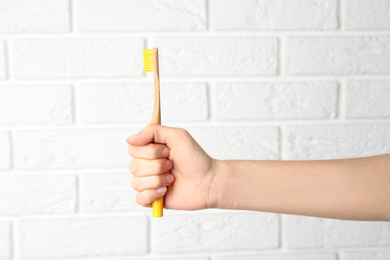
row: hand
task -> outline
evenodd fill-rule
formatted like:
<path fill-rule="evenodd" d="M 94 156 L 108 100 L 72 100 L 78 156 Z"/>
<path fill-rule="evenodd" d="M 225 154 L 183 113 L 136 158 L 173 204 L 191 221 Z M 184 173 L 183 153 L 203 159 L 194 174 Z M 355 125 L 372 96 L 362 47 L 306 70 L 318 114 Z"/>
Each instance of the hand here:
<path fill-rule="evenodd" d="M 216 206 L 217 198 L 214 194 L 214 186 L 216 174 L 217 161 L 207 155 L 199 145 L 186 130 L 151 124 L 148 124 L 141 132 L 127 139 L 129 146 L 128 152 L 134 158 L 130 163 L 129 167 L 130 171 L 134 176 L 132 179 L 132 187 L 139 192 L 136 197 L 137 204 L 147 207 L 151 207 L 151 203 L 165 194 L 164 207 L 169 209 L 188 210 L 194 210 L 212 208 Z"/>

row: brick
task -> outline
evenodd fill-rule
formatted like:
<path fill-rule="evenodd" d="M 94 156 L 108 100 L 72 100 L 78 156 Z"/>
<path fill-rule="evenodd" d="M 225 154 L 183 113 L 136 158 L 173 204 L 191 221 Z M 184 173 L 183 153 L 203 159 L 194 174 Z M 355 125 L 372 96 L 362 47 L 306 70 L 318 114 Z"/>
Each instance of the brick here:
<path fill-rule="evenodd" d="M 218 260 L 271 260 L 337 260 L 337 258 L 335 254 L 331 253 L 291 253 L 289 254 L 277 254 L 267 255 L 263 254 L 255 255 L 244 255 L 224 256 L 220 256 L 215 259 Z"/>
<path fill-rule="evenodd" d="M 31 170 L 36 169 L 87 168 L 119 168 L 117 167 L 127 168 L 129 163 L 130 157 L 127 153 L 128 144 L 126 142 L 126 138 L 138 132 L 140 129 L 136 130 L 86 130 L 52 131 L 17 131 L 15 137 L 15 146 L 16 168 Z"/>
<path fill-rule="evenodd" d="M 261 75 L 276 75 L 278 62 L 278 43 L 276 38 L 234 37 L 220 37 L 216 38 L 200 37 L 160 37 L 153 40 L 154 46 L 159 46 L 160 54 L 160 67 L 161 75 L 172 76 L 197 76 L 201 75 L 214 76 Z"/>
<path fill-rule="evenodd" d="M 69 257 L 81 257 L 120 256 L 138 254 L 144 254 L 148 251 L 147 240 L 148 229 L 146 217 L 131 217 L 126 218 L 109 218 L 87 219 L 49 220 L 23 221 L 19 223 L 19 237 L 20 254 L 23 259 L 35 259 Z"/>
<path fill-rule="evenodd" d="M 116 1 L 114 6 L 110 0 L 83 0 L 78 2 L 78 13 L 79 27 L 81 31 L 93 32 L 104 31 L 108 32 L 127 31 L 164 30 L 168 31 L 197 30 L 202 30 L 206 29 L 206 0 L 200 0 L 185 1 L 165 0 L 157 1 L 122 0 Z"/>
<path fill-rule="evenodd" d="M 279 159 L 279 137 L 278 128 L 274 127 L 251 127 L 247 126 L 239 127 L 230 127 L 189 128 L 188 130 L 210 156 L 220 159 L 245 159 L 249 160 L 272 159 Z"/>
<path fill-rule="evenodd" d="M 0 125 L 37 125 L 60 124 L 67 124 L 72 122 L 72 92 L 70 86 L 0 86 Z"/>
<path fill-rule="evenodd" d="M 6 56 L 5 45 L 4 41 L 0 41 L 0 79 L 5 79 L 7 74 L 6 63 Z"/>
<path fill-rule="evenodd" d="M 139 76 L 143 75 L 143 61 L 142 59 L 143 39 L 125 39 L 111 38 L 109 39 L 26 39 L 14 41 L 14 65 L 15 77 L 19 79 L 42 79 L 65 78 L 118 78 Z"/>
<path fill-rule="evenodd" d="M 82 85 L 79 89 L 79 105 L 81 121 L 84 123 L 123 123 L 136 122 L 149 123 L 152 113 L 154 96 L 153 82 L 149 84 L 120 84 Z M 208 101 L 206 85 L 201 83 L 191 84 L 178 84 L 166 83 L 161 85 L 161 100 L 162 122 L 183 121 L 194 121 L 207 120 L 208 116 Z"/>
<path fill-rule="evenodd" d="M 347 108 L 346 113 L 347 117 L 352 118 L 371 118 L 390 117 L 390 80 L 363 80 L 359 81 L 347 81 Z"/>
<path fill-rule="evenodd" d="M 386 222 L 343 221 L 338 220 L 296 216 L 286 216 L 284 236 L 286 248 L 323 248 L 358 247 L 381 246 L 390 246 L 390 223 Z"/>
<path fill-rule="evenodd" d="M 21 0 L 19 1 L 2 1 L 0 11 L 0 32 L 5 33 L 53 33 L 70 32 L 69 5 L 69 0 L 54 0 L 49 2 L 42 0 Z"/>
<path fill-rule="evenodd" d="M 375 250 L 375 252 L 360 252 L 362 251 L 356 252 L 344 252 L 341 254 L 343 260 L 386 260 L 390 259 L 390 251 L 376 252 L 379 250 Z"/>
<path fill-rule="evenodd" d="M 345 28 L 353 30 L 386 30 L 390 29 L 390 2 L 387 0 L 346 0 L 344 10 L 345 8 Z"/>
<path fill-rule="evenodd" d="M 11 227 L 10 223 L 6 222 L 0 222 L 0 259 L 11 259 Z"/>
<path fill-rule="evenodd" d="M 269 249 L 278 247 L 278 216 L 273 214 L 249 213 L 245 214 L 217 214 L 193 216 L 189 215 L 173 215 L 163 219 L 157 223 L 153 223 L 152 232 L 152 236 L 153 248 L 156 253 L 171 253 L 188 252 L 211 251 L 235 251 L 246 250 Z"/>
<path fill-rule="evenodd" d="M 337 22 L 338 0 L 322 0 L 318 1 L 312 0 L 297 0 L 287 1 L 279 0 L 247 0 L 243 1 L 237 0 L 212 0 L 212 11 L 213 21 L 212 28 L 219 30 L 328 30 L 337 28 Z"/>
<path fill-rule="evenodd" d="M 247 120 L 282 119 L 300 119 L 323 118 L 334 118 L 336 114 L 337 104 L 337 84 L 333 82 L 297 82 L 293 83 L 220 83 L 216 85 L 213 92 L 215 103 L 215 111 L 216 120 Z"/>
<path fill-rule="evenodd" d="M 390 37 L 386 36 L 377 36 L 373 37 L 369 36 L 362 37 L 358 36 L 327 36 L 323 37 L 288 37 L 286 41 L 286 53 L 285 70 L 288 75 L 345 75 L 386 74 L 390 73 Z"/>
<path fill-rule="evenodd" d="M 8 133 L 6 132 L 0 132 L 0 170 L 6 170 L 10 168 L 11 153 L 10 138 Z"/>
<path fill-rule="evenodd" d="M 2 177 L 0 180 L 0 215 L 17 215 L 40 214 L 57 214 L 74 213 L 76 205 L 76 180 L 74 176 L 47 176 L 45 177 Z"/>
<path fill-rule="evenodd" d="M 287 136 L 287 159 L 309 160 L 322 159 L 329 159 L 348 158 L 369 156 L 390 153 L 390 124 L 354 124 L 352 125 L 328 125 L 306 126 L 296 126 L 288 127 L 286 132 Z"/>
<path fill-rule="evenodd" d="M 128 211 L 143 210 L 143 208 L 136 203 L 135 196 L 137 192 L 131 188 L 131 180 L 132 176 L 129 172 L 128 174 L 95 174 L 82 176 L 80 186 L 81 210 L 85 212 L 117 212 Z"/>

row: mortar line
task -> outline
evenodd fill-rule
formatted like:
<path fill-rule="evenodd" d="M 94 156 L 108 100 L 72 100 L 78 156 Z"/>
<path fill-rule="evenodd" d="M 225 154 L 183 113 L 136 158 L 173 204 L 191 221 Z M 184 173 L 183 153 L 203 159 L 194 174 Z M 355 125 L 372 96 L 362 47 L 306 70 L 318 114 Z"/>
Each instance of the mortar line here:
<path fill-rule="evenodd" d="M 74 175 L 75 177 L 75 189 L 76 187 L 75 193 L 76 191 L 75 198 L 75 215 L 77 215 L 81 213 L 81 180 L 80 179 L 82 175 L 78 173 L 79 174 Z"/>
<path fill-rule="evenodd" d="M 19 232 L 19 221 L 13 218 L 11 226 L 12 233 L 11 235 L 12 237 L 11 244 L 11 257 L 14 259 L 20 259 L 20 257 L 19 252 L 20 254 L 18 239 L 17 239 Z"/>
<path fill-rule="evenodd" d="M 212 34 L 213 33 L 212 26 L 213 25 L 211 13 L 212 13 L 212 7 L 211 0 L 205 0 L 206 2 L 206 31 L 210 34 Z"/>
<path fill-rule="evenodd" d="M 375 74 L 361 75 L 351 75 L 341 74 L 336 76 L 332 75 L 315 75 L 295 76 L 287 75 L 289 76 L 279 75 L 260 76 L 252 75 L 246 76 L 242 75 L 234 76 L 185 76 L 175 77 L 177 76 L 164 75 L 164 79 L 165 83 L 202 83 L 210 81 L 215 81 L 219 83 L 229 83 L 233 82 L 246 83 L 289 82 L 336 81 L 341 78 L 349 80 L 390 80 L 390 75 L 386 74 L 374 75 Z M 5 85 L 10 85 L 8 86 L 17 85 L 27 86 L 40 85 L 49 86 L 52 84 L 68 85 L 79 84 L 94 84 L 98 85 L 109 84 L 143 84 L 150 83 L 150 77 L 144 77 L 130 78 L 113 78 L 91 79 L 88 78 L 82 79 L 9 79 L 3 82 L 0 82 L 0 86 Z"/>
<path fill-rule="evenodd" d="M 348 120 L 347 115 L 346 117 L 347 111 L 347 85 L 345 79 L 341 78 L 338 83 L 338 109 L 337 114 L 338 112 L 338 117 L 336 117 L 340 120 Z M 358 119 L 359 122 L 361 122 L 364 120 Z"/>
<path fill-rule="evenodd" d="M 339 0 L 338 4 L 337 8 L 338 6 L 338 27 L 339 31 L 344 32 L 345 28 L 345 4 L 344 0 Z"/>
<path fill-rule="evenodd" d="M 68 5 L 69 14 L 68 12 L 69 24 L 69 32 L 72 33 L 74 29 L 74 25 L 73 23 L 74 17 L 73 19 L 74 14 L 73 5 L 74 5 L 73 0 L 69 0 Z"/>
<path fill-rule="evenodd" d="M 280 36 L 279 38 L 278 36 L 278 76 L 281 77 L 285 76 L 284 65 L 284 59 L 286 58 L 285 51 L 285 47 L 286 41 L 284 36 Z"/>
<path fill-rule="evenodd" d="M 71 123 L 68 125 L 78 125 L 79 116 L 78 115 L 78 104 L 77 106 L 78 99 L 77 94 L 78 96 L 78 87 L 75 85 L 77 84 L 72 84 L 71 86 L 70 84 L 71 94 L 71 110 L 72 108 L 71 115 L 72 116 Z"/>
<path fill-rule="evenodd" d="M 207 83 L 206 84 L 207 90 L 207 94 L 208 114 L 208 121 L 215 121 L 215 114 L 216 110 L 214 106 L 215 106 L 215 97 L 214 93 L 216 92 L 215 88 L 216 88 L 215 84 L 211 82 Z"/>
<path fill-rule="evenodd" d="M 340 30 L 345 28 L 342 24 L 339 29 L 322 31 L 316 30 L 244 30 L 224 30 L 218 31 L 210 30 L 164 31 L 165 30 L 153 31 L 154 30 L 146 31 L 141 30 L 135 31 L 129 31 L 95 32 L 78 32 L 77 27 L 77 21 L 76 16 L 72 16 L 72 23 L 74 26 L 71 33 L 61 32 L 48 34 L 46 33 L 10 33 L 4 34 L 6 38 L 14 39 L 14 38 L 26 40 L 31 39 L 107 39 L 130 38 L 137 39 L 146 37 L 153 34 L 156 37 L 187 37 L 191 38 L 195 37 L 200 38 L 216 38 L 220 37 L 235 38 L 240 38 L 244 37 L 253 38 L 261 37 L 261 38 L 285 36 L 289 36 L 312 37 L 316 36 L 321 37 L 335 36 L 339 37 L 358 36 L 390 36 L 390 31 L 386 29 L 370 30 Z M 343 9 L 342 4 L 341 5 L 341 9 Z"/>
<path fill-rule="evenodd" d="M 77 34 L 79 29 L 77 25 L 78 23 L 78 19 L 77 14 L 76 5 L 74 0 L 69 0 L 69 23 L 71 36 L 73 34 Z"/>
<path fill-rule="evenodd" d="M 6 82 L 10 77 L 11 75 L 10 68 L 10 44 L 7 38 L 1 41 L 5 42 L 4 43 L 4 61 L 3 61 L 5 68 L 5 78 Z"/>
<path fill-rule="evenodd" d="M 280 124 L 297 125 L 306 125 L 311 126 L 327 124 L 328 125 L 365 125 L 374 123 L 379 124 L 390 124 L 390 118 L 343 118 L 339 120 L 334 120 L 326 118 L 315 119 L 309 118 L 307 119 L 270 119 L 248 120 L 235 120 L 213 121 L 167 121 L 168 124 L 175 127 L 198 128 L 206 127 L 207 128 L 230 127 L 245 127 L 249 126 L 254 127 L 274 127 Z M 140 122 L 136 123 L 115 123 L 111 124 L 107 123 L 92 124 L 74 125 L 63 125 L 33 126 L 29 125 L 23 126 L 15 126 L 12 130 L 17 132 L 21 131 L 25 132 L 26 131 L 62 131 L 66 132 L 79 131 L 126 131 L 142 129 L 149 122 Z M 0 127 L 0 131 L 11 131 L 9 127 Z"/>
<path fill-rule="evenodd" d="M 282 160 L 286 160 L 286 151 L 285 151 L 287 143 L 285 131 L 285 126 L 284 124 L 280 124 L 278 127 L 279 137 L 279 159 Z"/>
<path fill-rule="evenodd" d="M 15 168 L 16 163 L 15 162 L 15 144 L 14 146 L 15 140 L 14 131 L 12 130 L 11 129 L 8 133 L 9 139 L 10 155 L 9 162 L 10 166 L 9 170 L 13 172 Z"/>

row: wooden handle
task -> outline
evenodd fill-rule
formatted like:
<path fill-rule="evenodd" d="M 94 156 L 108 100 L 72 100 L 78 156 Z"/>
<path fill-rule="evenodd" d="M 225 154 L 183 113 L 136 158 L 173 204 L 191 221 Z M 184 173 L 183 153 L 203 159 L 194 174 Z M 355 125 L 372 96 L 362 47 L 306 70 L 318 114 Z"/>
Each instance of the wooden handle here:
<path fill-rule="evenodd" d="M 152 116 L 151 123 L 156 124 L 161 124 L 161 120 L 160 103 L 160 92 L 159 73 L 159 69 L 158 54 L 158 50 L 157 48 L 153 48 L 153 59 L 154 65 L 153 63 L 154 79 L 154 107 Z"/>
<path fill-rule="evenodd" d="M 152 116 L 151 123 L 156 124 L 161 124 L 161 119 L 160 98 L 160 93 L 159 72 L 158 52 L 158 48 L 153 48 L 153 57 L 154 85 L 154 107 Z M 163 197 L 160 198 L 152 203 L 153 211 L 153 217 L 162 217 L 163 215 Z"/>

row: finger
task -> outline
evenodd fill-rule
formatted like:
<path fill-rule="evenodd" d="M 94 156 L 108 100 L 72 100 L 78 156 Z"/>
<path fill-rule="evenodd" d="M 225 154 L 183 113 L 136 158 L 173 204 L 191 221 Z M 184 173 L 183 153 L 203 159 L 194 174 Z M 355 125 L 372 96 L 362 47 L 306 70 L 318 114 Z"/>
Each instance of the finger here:
<path fill-rule="evenodd" d="M 152 203 L 161 197 L 166 193 L 167 189 L 166 187 L 160 187 L 162 188 L 146 190 L 138 193 L 136 196 L 136 202 L 142 206 L 147 207 L 151 207 Z"/>
<path fill-rule="evenodd" d="M 161 144 L 157 144 L 149 143 L 149 144 L 142 146 L 133 146 L 129 145 L 128 150 L 129 155 L 133 157 L 134 158 L 155 159 L 161 159 L 166 158 L 168 157 L 170 153 L 170 149 L 165 145 Z"/>
<path fill-rule="evenodd" d="M 160 187 L 164 187 L 170 185 L 174 180 L 173 174 L 167 173 L 166 174 L 143 177 L 133 177 L 131 181 L 131 185 L 133 189 L 139 192 L 150 189 L 156 189 Z"/>
<path fill-rule="evenodd" d="M 158 175 L 169 172 L 171 169 L 173 165 L 171 161 L 166 159 L 159 159 L 151 160 L 138 158 L 134 158 L 136 159 L 131 160 L 129 167 L 130 172 L 135 176 L 140 177 L 150 176 L 154 175 Z"/>
<path fill-rule="evenodd" d="M 155 124 L 149 124 L 137 134 L 132 136 L 127 139 L 128 144 L 135 146 L 140 146 L 145 145 L 152 142 L 166 144 L 170 146 L 169 144 L 173 144 L 176 142 L 180 142 L 182 136 L 189 135 L 187 131 L 183 129 L 177 128 L 168 127 Z"/>

